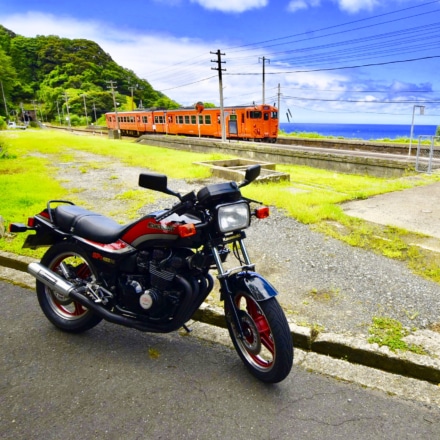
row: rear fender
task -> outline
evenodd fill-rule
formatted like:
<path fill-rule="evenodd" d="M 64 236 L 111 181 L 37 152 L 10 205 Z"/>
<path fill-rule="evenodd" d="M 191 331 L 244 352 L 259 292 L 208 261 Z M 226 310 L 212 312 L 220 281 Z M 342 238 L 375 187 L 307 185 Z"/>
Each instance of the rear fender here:
<path fill-rule="evenodd" d="M 54 244 L 63 240 L 71 235 L 57 229 L 55 225 L 49 219 L 43 216 L 41 214 L 34 217 L 34 225 L 27 229 L 35 231 L 35 234 L 29 234 L 26 238 L 22 248 L 26 248 L 35 249 L 41 247 L 45 247 L 50 246 Z"/>
<path fill-rule="evenodd" d="M 256 272 L 247 271 L 245 272 L 241 272 L 235 275 L 229 279 L 231 283 L 230 285 L 231 289 L 234 294 L 238 291 L 243 291 L 250 294 L 256 301 L 260 302 L 271 298 L 277 295 L 278 293 L 276 289 L 266 279 Z"/>

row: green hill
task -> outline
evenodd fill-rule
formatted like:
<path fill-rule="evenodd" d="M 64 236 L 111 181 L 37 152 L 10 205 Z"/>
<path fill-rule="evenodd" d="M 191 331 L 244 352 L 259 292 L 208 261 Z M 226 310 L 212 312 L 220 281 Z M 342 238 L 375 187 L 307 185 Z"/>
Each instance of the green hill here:
<path fill-rule="evenodd" d="M 85 123 L 85 112 L 88 112 L 88 123 L 93 122 L 106 112 L 114 108 L 112 94 L 109 87 L 111 81 L 116 85 L 116 99 L 121 109 L 129 110 L 140 106 L 147 107 L 156 107 L 175 108 L 179 105 L 160 92 L 154 90 L 147 80 L 139 78 L 133 71 L 120 66 L 95 42 L 84 39 L 69 39 L 56 36 L 39 36 L 32 38 L 20 36 L 0 25 L 0 78 L 2 86 L 0 116 L 6 117 L 7 111 L 12 119 L 15 117 L 22 118 L 22 111 L 37 111 L 39 121 L 57 121 L 65 118 L 67 113 L 66 100 L 67 100 L 72 124 Z"/>

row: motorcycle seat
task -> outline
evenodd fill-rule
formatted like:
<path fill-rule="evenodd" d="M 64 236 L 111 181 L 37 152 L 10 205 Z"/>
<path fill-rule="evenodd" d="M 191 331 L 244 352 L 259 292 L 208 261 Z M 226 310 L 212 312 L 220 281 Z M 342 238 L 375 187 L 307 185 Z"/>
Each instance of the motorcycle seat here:
<path fill-rule="evenodd" d="M 76 235 L 86 239 L 92 240 L 101 243 L 108 244 L 117 241 L 126 226 L 118 224 L 116 221 L 97 213 L 75 205 L 59 205 L 54 210 L 54 217 L 56 223 L 62 231 Z"/>

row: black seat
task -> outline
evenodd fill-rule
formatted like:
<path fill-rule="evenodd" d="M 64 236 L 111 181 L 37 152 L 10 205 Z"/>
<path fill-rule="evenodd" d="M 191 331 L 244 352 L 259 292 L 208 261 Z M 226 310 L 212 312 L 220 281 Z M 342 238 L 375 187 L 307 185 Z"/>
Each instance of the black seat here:
<path fill-rule="evenodd" d="M 118 224 L 116 221 L 97 213 L 88 210 L 75 205 L 60 205 L 55 208 L 54 213 L 55 222 L 62 231 L 74 234 L 83 238 L 106 244 L 115 242 L 120 237 L 122 232 L 126 226 Z"/>

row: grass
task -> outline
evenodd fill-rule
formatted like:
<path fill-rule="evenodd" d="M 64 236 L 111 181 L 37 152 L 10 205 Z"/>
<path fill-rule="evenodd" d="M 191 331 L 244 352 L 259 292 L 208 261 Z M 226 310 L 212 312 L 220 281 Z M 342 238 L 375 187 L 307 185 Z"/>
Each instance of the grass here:
<path fill-rule="evenodd" d="M 418 239 L 413 233 L 397 228 L 381 227 L 346 215 L 340 204 L 347 201 L 365 199 L 374 195 L 400 190 L 434 182 L 440 178 L 435 175 L 421 175 L 396 178 L 378 178 L 369 176 L 351 175 L 302 166 L 280 165 L 276 169 L 290 174 L 291 182 L 254 184 L 242 189 L 246 196 L 281 209 L 288 215 L 320 232 L 343 241 L 350 245 L 372 250 L 388 257 L 406 262 L 413 271 L 433 281 L 440 282 L 440 258 L 411 244 Z M 186 152 L 138 144 L 132 141 L 112 140 L 103 137 L 79 136 L 70 133 L 43 130 L 16 133 L 7 132 L 0 135 L 0 213 L 7 224 L 12 221 L 26 222 L 27 217 L 39 212 L 49 199 L 65 198 L 67 192 L 55 178 L 55 162 L 75 162 L 75 151 L 80 150 L 100 155 L 112 157 L 130 166 L 141 166 L 175 178 L 184 178 L 189 181 L 207 178 L 210 174 L 209 168 L 193 165 L 194 162 L 223 159 L 226 155 Z M 127 201 L 133 218 L 140 207 L 147 202 L 145 195 L 134 188 L 118 197 Z M 22 235 L 15 238 L 0 239 L 0 248 L 13 252 L 21 253 Z M 96 161 L 91 162 L 90 167 L 81 168 L 81 172 L 91 172 L 101 166 L 98 156 Z M 75 194 L 79 204 L 80 194 Z M 76 192 L 71 189 L 69 197 Z M 35 182 L 39 183 L 36 191 Z"/>
<path fill-rule="evenodd" d="M 392 352 L 398 350 L 409 351 L 419 354 L 425 354 L 423 348 L 415 344 L 408 344 L 402 339 L 409 334 L 409 331 L 403 327 L 403 326 L 399 321 L 385 317 L 374 317 L 373 322 L 369 329 L 370 336 L 367 341 L 371 343 L 376 343 L 380 346 L 388 346 Z"/>

